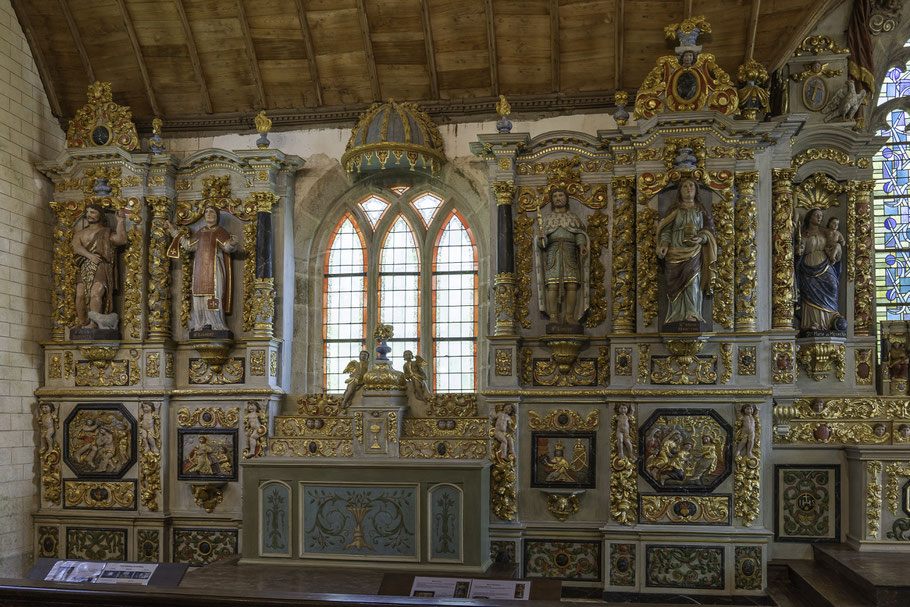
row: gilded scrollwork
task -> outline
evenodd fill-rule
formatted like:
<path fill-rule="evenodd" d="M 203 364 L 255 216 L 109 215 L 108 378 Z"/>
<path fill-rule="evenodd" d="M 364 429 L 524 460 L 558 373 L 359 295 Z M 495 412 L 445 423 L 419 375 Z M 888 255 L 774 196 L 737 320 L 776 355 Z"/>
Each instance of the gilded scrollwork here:
<path fill-rule="evenodd" d="M 401 441 L 399 452 L 402 458 L 439 459 L 483 459 L 487 457 L 487 440 L 460 440 L 446 439 L 442 440 L 422 439 L 408 439 Z M 495 500 L 498 489 L 496 485 L 497 479 L 497 465 L 493 464 L 491 474 L 494 484 L 493 488 L 494 510 L 498 517 L 503 510 L 497 511 L 497 504 Z"/>
<path fill-rule="evenodd" d="M 553 357 L 549 359 L 534 359 L 533 364 L 533 385 L 550 386 L 593 386 L 597 384 L 597 372 L 596 359 L 586 358 L 577 358 L 571 365 L 567 372 L 562 371 L 558 362 Z"/>
<path fill-rule="evenodd" d="M 257 319 L 257 314 L 261 305 L 266 307 L 270 302 L 273 310 L 274 304 L 273 298 L 267 302 L 264 293 L 261 297 L 259 291 L 256 287 L 255 264 L 256 255 L 257 227 L 256 222 L 249 222 L 244 226 L 243 235 L 243 250 L 245 257 L 243 268 L 243 283 L 244 303 L 242 315 L 242 326 L 244 331 L 252 331 Z"/>
<path fill-rule="evenodd" d="M 126 276 L 124 282 L 123 313 L 123 325 L 124 329 L 129 326 L 129 334 L 134 339 L 139 339 L 141 335 L 141 293 L 142 265 L 141 261 L 142 245 L 142 228 L 138 225 L 134 225 L 128 232 L 128 246 L 125 254 Z M 134 220 L 140 216 L 133 214 L 130 218 Z"/>
<path fill-rule="evenodd" d="M 602 260 L 602 253 L 607 247 L 609 243 L 609 220 L 599 207 L 587 219 L 587 232 L 590 242 L 590 297 L 588 313 L 585 322 L 586 327 L 593 328 L 603 323 L 607 315 L 607 308 L 605 278 L 606 269 Z"/>
<path fill-rule="evenodd" d="M 434 417 L 451 417 L 460 418 L 473 417 L 477 416 L 478 411 L 477 404 L 477 394 L 471 393 L 432 393 L 427 401 L 427 411 L 429 416 Z"/>
<path fill-rule="evenodd" d="M 878 539 L 880 525 L 882 505 L 882 486 L 881 482 L 882 462 L 878 461 L 868 461 L 866 465 L 867 481 L 866 499 L 865 503 L 866 509 L 867 535 L 868 539 Z"/>
<path fill-rule="evenodd" d="M 158 405 L 151 402 L 141 402 L 139 418 L 139 454 L 140 462 L 139 485 L 143 505 L 150 511 L 158 511 L 158 494 L 161 489 L 161 455 L 160 414 Z"/>
<path fill-rule="evenodd" d="M 649 383 L 650 367 L 650 344 L 639 344 L 638 349 L 638 373 L 637 382 L 645 384 Z"/>
<path fill-rule="evenodd" d="M 901 419 L 910 419 L 910 400 L 898 398 L 876 397 L 850 397 L 848 398 L 800 398 L 795 400 L 793 404 L 798 418 L 819 419 L 878 419 L 882 418 Z"/>
<path fill-rule="evenodd" d="M 734 272 L 735 240 L 733 203 L 734 199 L 733 187 L 733 174 L 728 171 L 710 171 L 708 185 L 720 194 L 713 203 L 713 217 L 717 247 L 717 271 L 714 291 L 713 314 L 714 321 L 728 329 L 732 329 L 734 325 L 734 296 L 735 276 Z"/>
<path fill-rule="evenodd" d="M 512 376 L 512 351 L 509 349 L 496 349 L 494 359 L 495 357 L 494 364 L 495 374 L 498 376 Z"/>
<path fill-rule="evenodd" d="M 599 386 L 608 386 L 610 381 L 610 371 L 609 348 L 605 347 L 601 347 L 597 359 L 597 375 L 598 379 L 597 382 Z"/>
<path fill-rule="evenodd" d="M 342 398 L 338 395 L 331 395 L 324 393 L 316 393 L 302 396 L 297 401 L 298 413 L 302 415 L 325 417 L 334 417 L 342 415 L 343 409 L 341 405 Z"/>
<path fill-rule="evenodd" d="M 843 166 L 853 166 L 854 163 L 848 154 L 835 148 L 811 148 L 800 153 L 793 157 L 791 164 L 791 169 L 797 169 L 809 162 L 822 159 L 829 160 Z M 786 169 L 775 169 L 775 171 L 780 170 L 788 170 Z"/>
<path fill-rule="evenodd" d="M 849 49 L 839 47 L 838 43 L 829 35 L 821 34 L 823 35 L 812 35 L 805 37 L 794 52 L 794 56 L 798 56 L 810 54 L 816 55 L 833 53 L 834 54 L 849 54 Z"/>
<path fill-rule="evenodd" d="M 734 428 L 734 439 L 736 443 L 734 451 L 734 515 L 740 519 L 744 526 L 749 526 L 758 516 L 760 505 L 760 472 L 761 468 L 760 425 L 757 407 L 751 404 L 745 404 L 740 407 L 740 413 Z"/>
<path fill-rule="evenodd" d="M 845 367 L 846 349 L 844 344 L 828 343 L 810 343 L 798 345 L 797 361 L 804 366 L 807 375 L 817 382 L 827 377 L 833 366 L 835 375 L 842 383 L 845 379 Z"/>
<path fill-rule="evenodd" d="M 638 286 L 638 298 L 642 313 L 642 321 L 645 326 L 649 325 L 657 315 L 658 311 L 657 292 L 656 234 L 657 212 L 653 209 L 644 206 L 639 209 L 637 224 L 638 262 L 637 282 Z"/>
<path fill-rule="evenodd" d="M 610 476 L 610 510 L 612 519 L 624 525 L 631 525 L 636 522 L 638 505 L 637 472 L 636 462 L 638 458 L 634 451 L 634 447 L 638 442 L 638 430 L 634 408 L 631 404 L 619 403 L 615 407 L 615 413 L 611 420 L 611 464 L 612 472 Z"/>
<path fill-rule="evenodd" d="M 569 409 L 556 409 L 543 416 L 532 410 L 528 410 L 528 426 L 533 430 L 581 430 L 588 431 L 597 429 L 599 418 L 599 410 L 590 411 L 584 419 L 578 412 Z"/>
<path fill-rule="evenodd" d="M 65 503 L 67 507 L 80 507 L 102 509 L 125 509 L 134 508 L 135 500 L 135 486 L 133 482 L 99 482 L 66 480 L 65 485 Z"/>
<path fill-rule="evenodd" d="M 238 425 L 240 412 L 238 407 L 233 407 L 226 409 L 214 407 L 209 407 L 197 408 L 191 411 L 188 407 L 183 407 L 177 411 L 177 423 L 179 427 L 186 428 L 213 428 L 217 427 L 234 428 Z"/>
<path fill-rule="evenodd" d="M 439 438 L 443 437 L 466 438 L 485 438 L 488 434 L 487 418 L 479 417 L 475 418 L 442 419 L 430 418 L 407 418 L 403 420 L 402 431 L 402 439 L 409 438 Z"/>
<path fill-rule="evenodd" d="M 784 437 L 774 436 L 774 443 L 838 444 L 861 444 L 865 445 L 886 444 L 890 442 L 891 436 L 887 424 L 880 422 L 876 423 L 857 421 L 803 421 L 791 420 L 789 432 Z"/>
<path fill-rule="evenodd" d="M 63 214 L 64 204 L 51 202 L 51 208 L 57 212 L 58 222 L 54 228 L 54 253 L 52 265 L 52 270 L 54 281 L 54 302 L 53 313 L 54 327 L 53 332 L 55 340 L 64 340 L 66 327 L 73 326 L 76 321 L 75 298 L 75 281 L 76 275 L 72 242 L 74 231 L 72 227 L 64 222 Z"/>
<path fill-rule="evenodd" d="M 805 179 L 802 183 L 795 187 L 796 206 L 805 209 L 811 209 L 815 208 L 826 209 L 835 206 L 839 206 L 838 196 L 844 192 L 847 188 L 822 172 L 818 172 Z"/>
<path fill-rule="evenodd" d="M 759 178 L 759 171 L 750 171 L 736 174 L 735 181 L 739 196 L 736 202 L 735 218 L 736 222 L 736 261 L 735 265 L 736 287 L 735 291 L 736 313 L 735 327 L 737 331 L 744 330 L 754 330 L 756 323 L 756 288 L 757 284 L 756 251 L 757 210 L 754 190 Z"/>
<path fill-rule="evenodd" d="M 793 344 L 790 342 L 772 342 L 772 381 L 777 384 L 792 384 L 795 380 L 795 368 L 793 350 Z"/>
<path fill-rule="evenodd" d="M 874 311 L 873 253 L 874 250 L 871 195 L 875 185 L 874 181 L 849 182 L 848 186 L 855 195 L 855 212 L 856 222 L 852 246 L 855 250 L 854 259 L 854 335 L 873 335 L 875 322 Z"/>
<path fill-rule="evenodd" d="M 515 319 L 526 329 L 531 327 L 528 308 L 531 297 L 530 281 L 532 274 L 532 246 L 533 216 L 525 212 L 517 215 L 514 220 L 515 269 L 518 278 L 515 291 L 514 306 Z"/>
<path fill-rule="evenodd" d="M 316 457 L 341 457 L 346 458 L 353 457 L 353 442 L 349 439 L 323 438 L 270 438 L 268 445 L 270 454 L 277 456 Z"/>
<path fill-rule="evenodd" d="M 743 376 L 751 376 L 756 375 L 756 346 L 739 346 L 738 349 L 737 374 Z"/>
<path fill-rule="evenodd" d="M 191 358 L 189 362 L 189 383 L 194 384 L 203 384 L 220 385 L 227 384 L 242 383 L 244 379 L 244 359 L 231 356 L 223 365 L 210 365 L 202 359 Z"/>
<path fill-rule="evenodd" d="M 684 148 L 688 148 L 692 150 L 692 154 L 695 158 L 696 169 L 704 170 L 707 153 L 704 137 L 685 137 L 681 138 L 667 138 L 664 142 L 664 152 L 663 157 L 665 164 L 666 171 L 671 172 L 674 168 L 676 158 L 680 149 Z"/>
<path fill-rule="evenodd" d="M 152 215 L 150 230 L 148 269 L 149 276 L 148 285 L 148 333 L 150 338 L 163 339 L 170 337 L 171 308 L 171 274 L 167 250 L 171 240 L 167 227 L 168 216 L 173 205 L 171 200 L 164 196 L 153 196 L 145 198 Z"/>
<path fill-rule="evenodd" d="M 733 367 L 733 348 L 732 344 L 726 343 L 720 344 L 721 361 L 723 368 L 720 383 L 724 384 L 728 383 L 732 375 Z"/>
<path fill-rule="evenodd" d="M 41 482 L 43 490 L 43 499 L 56 505 L 60 505 L 62 492 L 60 463 L 62 455 L 61 449 L 56 438 L 56 434 L 59 424 L 57 405 L 46 402 L 40 402 L 38 406 L 38 423 L 40 435 L 40 444 L 39 457 L 41 464 Z"/>
<path fill-rule="evenodd" d="M 686 524 L 696 523 L 723 524 L 727 523 L 729 518 L 730 500 L 729 496 L 661 495 L 652 495 L 641 495 L 641 517 L 644 521 L 653 522 L 668 522 Z M 674 506 L 681 502 L 694 505 L 694 508 L 675 508 Z"/>
<path fill-rule="evenodd" d="M 888 476 L 888 480 L 885 489 L 885 496 L 888 501 L 888 508 L 891 514 L 897 514 L 897 509 L 900 496 L 898 486 L 900 478 L 910 476 L 910 465 L 906 462 L 889 462 L 885 469 Z"/>
<path fill-rule="evenodd" d="M 62 377 L 62 370 L 61 357 L 59 354 L 55 354 L 50 357 L 50 360 L 48 366 L 48 379 L 58 379 Z"/>
<path fill-rule="evenodd" d="M 266 372 L 266 351 L 262 349 L 255 349 L 250 352 L 250 376 L 264 376 Z"/>
<path fill-rule="evenodd" d="M 491 504 L 493 512 L 500 520 L 510 521 L 516 519 L 517 509 L 517 495 L 516 456 L 514 447 L 517 412 L 514 403 L 496 405 L 491 413 L 490 436 L 493 442 L 489 451 L 491 462 Z M 404 441 L 400 448 L 405 449 Z"/>
<path fill-rule="evenodd" d="M 635 182 L 634 176 L 613 177 L 612 185 L 614 200 L 613 228 L 612 277 L 612 289 L 613 329 L 616 333 L 633 333 L 635 329 L 635 250 L 630 246 L 635 240 L 635 203 L 631 193 Z"/>
<path fill-rule="evenodd" d="M 772 327 L 776 329 L 791 329 L 793 325 L 794 271 L 794 242 L 794 212 L 792 194 L 792 182 L 796 171 L 792 169 L 774 169 L 773 174 L 772 189 L 773 193 L 772 202 L 772 309 L 771 313 Z"/>
<path fill-rule="evenodd" d="M 620 376 L 632 376 L 632 348 L 622 347 L 624 348 L 617 348 L 614 362 L 615 366 L 615 375 Z"/>

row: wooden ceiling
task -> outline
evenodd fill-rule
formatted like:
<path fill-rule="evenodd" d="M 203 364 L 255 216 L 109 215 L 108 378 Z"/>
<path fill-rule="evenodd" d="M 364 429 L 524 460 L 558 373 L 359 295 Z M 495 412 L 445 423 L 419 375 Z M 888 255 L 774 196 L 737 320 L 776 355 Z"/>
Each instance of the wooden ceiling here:
<path fill-rule="evenodd" d="M 131 106 L 136 123 L 147 125 L 156 114 L 165 121 L 164 131 L 249 128 L 253 114 L 266 108 L 278 127 L 350 120 L 375 100 L 419 101 L 432 115 L 446 119 L 473 113 L 493 114 L 491 98 L 505 93 L 516 112 L 581 109 L 610 106 L 615 89 L 636 90 L 658 56 L 672 51 L 662 28 L 691 15 L 705 15 L 714 32 L 699 39 L 731 76 L 750 51 L 770 70 L 782 64 L 825 13 L 843 0 L 12 0 L 27 37 L 54 112 L 64 125 L 85 102 L 87 85 L 95 80 L 111 81 L 116 102 Z"/>

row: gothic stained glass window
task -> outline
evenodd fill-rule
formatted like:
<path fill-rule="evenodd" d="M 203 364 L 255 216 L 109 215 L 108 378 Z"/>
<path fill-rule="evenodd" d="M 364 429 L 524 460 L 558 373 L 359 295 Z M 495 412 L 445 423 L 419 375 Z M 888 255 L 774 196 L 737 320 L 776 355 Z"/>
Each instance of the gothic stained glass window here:
<path fill-rule="evenodd" d="M 323 313 L 324 317 L 324 345 L 325 387 L 328 392 L 340 392 L 344 390 L 346 375 L 343 371 L 348 362 L 357 358 L 364 342 L 366 329 L 365 304 L 367 259 L 363 239 L 352 217 L 346 214 L 342 219 L 331 240 L 326 257 Z"/>
<path fill-rule="evenodd" d="M 910 190 L 910 151 L 906 131 L 908 114 L 896 108 L 887 117 L 887 128 L 880 131 L 880 135 L 888 136 L 889 140 L 873 160 L 874 175 L 876 182 L 874 194 L 876 265 L 876 295 L 878 320 L 910 320 Z M 896 97 L 910 95 L 910 71 L 893 68 L 887 73 L 876 106 Z"/>
<path fill-rule="evenodd" d="M 476 307 L 477 277 L 476 248 L 470 233 L 458 215 L 453 212 L 449 218 L 437 241 L 433 267 L 433 363 L 436 392 L 473 392 L 476 381 Z"/>
<path fill-rule="evenodd" d="M 404 218 L 400 214 L 387 234 L 381 250 L 379 282 L 379 311 L 380 323 L 394 326 L 394 337 L 388 343 L 392 350 L 388 357 L 395 361 L 401 361 L 404 350 L 410 350 L 415 354 L 419 354 L 420 320 L 420 268 L 418 251 L 413 233 Z"/>
<path fill-rule="evenodd" d="M 423 221 L 425 226 L 429 226 L 437 210 L 442 204 L 443 200 L 432 194 L 427 193 L 420 196 L 411 202 L 412 206 L 418 211 Z"/>
<path fill-rule="evenodd" d="M 375 196 L 371 196 L 360 203 L 361 208 L 367 216 L 374 230 L 389 206 L 388 202 Z"/>

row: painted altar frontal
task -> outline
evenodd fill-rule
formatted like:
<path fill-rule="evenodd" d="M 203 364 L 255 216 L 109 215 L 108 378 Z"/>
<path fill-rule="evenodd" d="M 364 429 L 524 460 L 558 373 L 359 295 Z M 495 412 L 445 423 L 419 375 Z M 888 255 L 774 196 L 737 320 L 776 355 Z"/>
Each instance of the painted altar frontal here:
<path fill-rule="evenodd" d="M 208 563 L 239 552 L 246 561 L 481 572 L 493 558 L 515 562 L 523 576 L 562 579 L 565 584 L 629 593 L 762 594 L 769 558 L 806 558 L 813 541 L 846 541 L 858 547 L 906 548 L 909 420 L 904 325 L 888 325 L 879 355 L 874 324 L 870 160 L 881 141 L 856 129 L 853 115 L 828 122 L 798 76 L 814 60 L 845 69 L 847 56 L 831 36 L 808 37 L 781 74 L 773 97 L 767 70 L 753 61 L 740 66 L 735 82 L 696 41 L 711 26 L 696 17 L 667 28 L 676 50 L 659 60 L 634 97 L 618 91 L 612 127 L 595 132 L 513 133 L 505 98 L 495 130 L 472 144 L 473 162 L 485 169 L 491 231 L 489 271 L 478 280 L 484 318 L 476 336 L 481 388 L 474 394 L 441 394 L 430 390 L 422 358 L 388 359 L 395 324 L 379 326 L 362 355 L 347 366 L 344 394 L 289 394 L 295 286 L 284 264 L 294 257 L 294 175 L 304 170 L 302 160 L 269 147 L 267 117 L 257 119 L 261 147 L 249 151 L 204 150 L 181 160 L 167 154 L 158 128 L 141 154 L 135 127 L 100 82 L 72 126 L 64 156 L 41 167 L 55 182 L 55 324 L 36 412 L 42 497 L 35 519 L 36 552 L 43 556 Z M 427 115 L 411 107 L 405 112 L 430 133 L 418 150 L 406 128 L 383 130 L 382 141 L 352 142 L 341 164 L 358 182 L 377 185 L 389 173 L 416 181 L 445 174 L 440 134 Z M 366 131 L 385 104 L 370 109 L 353 132 Z M 862 488 L 863 499 L 841 499 L 846 485 Z M 844 85 L 843 73 L 827 77 L 831 89 Z M 308 360 L 307 372 L 315 378 L 323 361 Z"/>

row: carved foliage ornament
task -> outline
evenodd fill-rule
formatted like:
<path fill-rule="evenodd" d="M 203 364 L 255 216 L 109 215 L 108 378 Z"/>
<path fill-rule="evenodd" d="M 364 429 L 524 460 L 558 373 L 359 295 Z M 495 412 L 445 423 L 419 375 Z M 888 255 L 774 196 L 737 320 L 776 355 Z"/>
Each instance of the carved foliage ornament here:
<path fill-rule="evenodd" d="M 117 105 L 112 98 L 111 83 L 96 81 L 88 86 L 87 104 L 77 111 L 75 117 L 70 121 L 67 133 L 67 148 L 82 148 L 104 146 L 116 146 L 127 151 L 137 150 L 139 146 L 138 134 L 131 118 L 130 107 Z"/>

